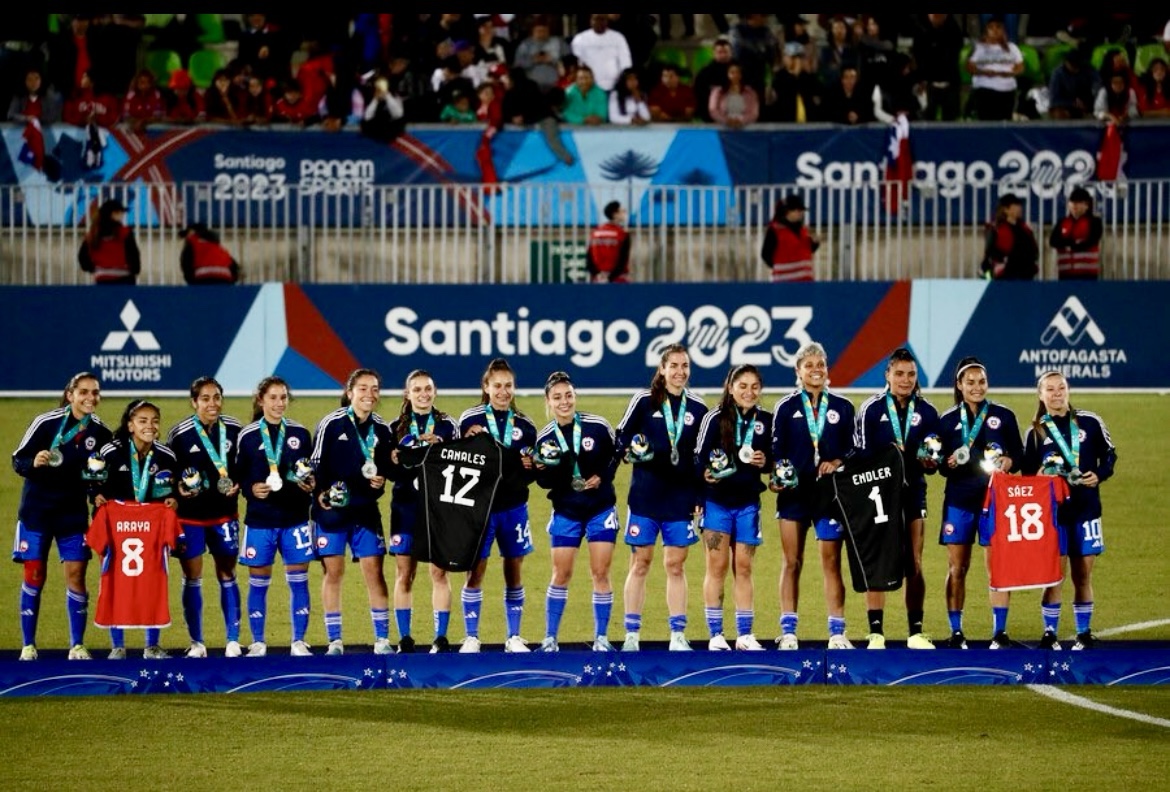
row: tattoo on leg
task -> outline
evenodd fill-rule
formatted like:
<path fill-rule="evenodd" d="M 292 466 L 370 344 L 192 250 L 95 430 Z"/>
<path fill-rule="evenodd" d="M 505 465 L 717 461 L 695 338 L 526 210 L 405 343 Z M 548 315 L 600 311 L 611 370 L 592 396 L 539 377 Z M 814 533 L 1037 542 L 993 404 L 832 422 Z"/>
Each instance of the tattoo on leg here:
<path fill-rule="evenodd" d="M 723 534 L 708 530 L 706 538 L 706 545 L 708 549 L 713 551 L 720 549 L 722 542 Z"/>

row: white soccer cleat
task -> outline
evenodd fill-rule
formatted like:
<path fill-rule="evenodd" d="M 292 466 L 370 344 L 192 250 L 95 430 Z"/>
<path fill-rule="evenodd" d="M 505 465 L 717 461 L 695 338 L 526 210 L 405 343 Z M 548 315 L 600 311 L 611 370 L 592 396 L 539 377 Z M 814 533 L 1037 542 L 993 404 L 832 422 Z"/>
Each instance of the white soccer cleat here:
<path fill-rule="evenodd" d="M 374 654 L 379 655 L 386 655 L 394 653 L 394 649 L 389 639 L 387 638 L 377 638 L 374 643 L 373 650 Z"/>
<path fill-rule="evenodd" d="M 518 635 L 513 635 L 508 638 L 505 643 L 505 651 L 511 653 L 522 653 L 531 652 L 525 640 Z"/>
<path fill-rule="evenodd" d="M 692 651 L 692 647 L 682 631 L 671 631 L 668 647 L 669 651 Z"/>
<path fill-rule="evenodd" d="M 185 657 L 194 659 L 205 658 L 208 656 L 206 647 L 202 642 L 192 641 L 189 648 L 185 653 Z"/>
<path fill-rule="evenodd" d="M 257 641 L 251 644 L 248 648 L 246 656 L 249 657 L 264 657 L 267 653 L 267 646 L 265 642 Z"/>
<path fill-rule="evenodd" d="M 828 649 L 853 649 L 854 647 L 852 643 L 842 634 L 830 636 L 827 646 Z"/>
<path fill-rule="evenodd" d="M 34 644 L 23 645 L 19 659 L 22 661 L 34 661 L 38 659 L 38 652 Z"/>
<path fill-rule="evenodd" d="M 113 647 L 109 653 L 107 659 L 112 660 L 127 660 L 127 653 L 125 647 Z"/>
<path fill-rule="evenodd" d="M 777 641 L 777 645 L 780 650 L 791 651 L 799 649 L 799 643 L 795 633 L 783 633 Z"/>
<path fill-rule="evenodd" d="M 606 636 L 597 636 L 593 644 L 592 649 L 595 652 L 613 652 L 617 650 L 615 648 Z"/>
<path fill-rule="evenodd" d="M 68 660 L 91 660 L 92 658 L 91 654 L 85 646 L 81 644 L 76 644 L 68 651 Z"/>
<path fill-rule="evenodd" d="M 726 639 L 721 633 L 710 638 L 708 644 L 708 651 L 730 651 L 731 648 Z"/>
<path fill-rule="evenodd" d="M 310 647 L 304 640 L 297 640 L 292 643 L 290 649 L 290 656 L 297 657 L 301 657 L 312 656 L 312 652 Z"/>
<path fill-rule="evenodd" d="M 636 652 L 640 650 L 640 633 L 637 631 L 627 632 L 623 644 L 622 651 L 629 652 Z"/>
<path fill-rule="evenodd" d="M 158 660 L 167 659 L 169 656 L 167 652 L 159 645 L 151 645 L 144 648 L 143 658 L 147 660 Z"/>
<path fill-rule="evenodd" d="M 907 648 L 917 650 L 931 650 L 936 648 L 934 643 L 929 636 L 923 633 L 917 633 L 910 636 L 907 641 Z"/>
<path fill-rule="evenodd" d="M 737 637 L 735 645 L 735 650 L 746 651 L 763 651 L 764 647 L 759 642 L 753 634 L 747 634 Z"/>
<path fill-rule="evenodd" d="M 559 652 L 559 645 L 556 638 L 552 636 L 546 636 L 543 640 L 539 649 L 540 652 Z"/>
<path fill-rule="evenodd" d="M 242 647 L 238 641 L 228 641 L 225 647 L 225 657 L 230 658 L 237 658 L 243 656 L 244 653 Z"/>
<path fill-rule="evenodd" d="M 882 650 L 886 649 L 886 641 L 884 635 L 880 633 L 871 633 L 867 638 L 867 649 L 872 650 Z"/>
<path fill-rule="evenodd" d="M 326 651 L 326 656 L 340 656 L 344 655 L 344 645 L 342 639 L 335 639 L 330 642 Z"/>
<path fill-rule="evenodd" d="M 468 636 L 463 640 L 458 653 L 480 653 L 482 645 L 480 640 L 478 637 Z"/>

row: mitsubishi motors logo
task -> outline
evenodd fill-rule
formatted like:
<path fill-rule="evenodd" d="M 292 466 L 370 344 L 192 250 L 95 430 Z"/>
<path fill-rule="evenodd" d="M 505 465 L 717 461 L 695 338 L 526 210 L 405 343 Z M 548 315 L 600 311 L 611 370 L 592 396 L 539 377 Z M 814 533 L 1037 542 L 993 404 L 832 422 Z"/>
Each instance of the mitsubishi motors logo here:
<path fill-rule="evenodd" d="M 1076 346 L 1086 334 L 1098 346 L 1104 346 L 1105 336 L 1082 303 L 1076 296 L 1070 296 L 1060 308 L 1047 327 L 1041 337 L 1041 343 L 1048 347 L 1059 337 L 1063 337 L 1069 345 Z"/>
<path fill-rule="evenodd" d="M 110 332 L 101 346 L 101 352 L 120 352 L 125 348 L 128 341 L 132 339 L 140 351 L 156 351 L 162 348 L 152 332 L 135 330 L 142 316 L 132 300 L 128 300 L 119 315 L 121 321 L 125 329 Z"/>

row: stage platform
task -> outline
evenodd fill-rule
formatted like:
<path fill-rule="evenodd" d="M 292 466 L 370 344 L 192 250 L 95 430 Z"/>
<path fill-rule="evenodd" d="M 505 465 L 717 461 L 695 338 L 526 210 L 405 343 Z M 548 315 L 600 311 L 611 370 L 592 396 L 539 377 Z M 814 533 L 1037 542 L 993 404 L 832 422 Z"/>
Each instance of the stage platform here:
<path fill-rule="evenodd" d="M 1092 651 L 1046 651 L 1028 648 L 915 651 L 897 647 L 884 650 L 827 650 L 823 644 L 805 644 L 799 651 L 727 652 L 670 652 L 653 643 L 640 652 L 593 653 L 584 645 L 563 645 L 559 653 L 507 654 L 499 647 L 487 647 L 479 654 L 408 654 L 374 655 L 369 647 L 351 646 L 342 657 L 292 657 L 275 649 L 265 658 L 225 659 L 220 649 L 207 659 L 144 660 L 138 648 L 125 660 L 67 661 L 63 652 L 42 652 L 39 661 L 21 663 L 11 651 L 0 654 L 0 696 L 95 695 L 268 692 L 273 691 L 653 686 L 866 685 L 1170 685 L 1170 643 L 1164 642 L 1112 642 Z"/>

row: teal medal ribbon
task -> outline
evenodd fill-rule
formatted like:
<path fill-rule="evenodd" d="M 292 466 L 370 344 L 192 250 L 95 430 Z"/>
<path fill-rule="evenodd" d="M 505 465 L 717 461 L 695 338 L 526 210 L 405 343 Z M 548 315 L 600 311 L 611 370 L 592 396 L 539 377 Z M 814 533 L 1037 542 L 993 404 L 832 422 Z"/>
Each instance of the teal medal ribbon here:
<path fill-rule="evenodd" d="M 499 429 L 493 409 L 490 404 L 485 406 L 485 414 L 487 427 L 493 438 L 507 448 L 511 446 L 514 428 L 514 410 L 508 409 L 505 420 L 504 436 L 501 438 Z"/>
<path fill-rule="evenodd" d="M 1070 417 L 1070 442 L 1066 440 L 1050 415 L 1045 414 L 1041 421 L 1053 439 L 1071 469 L 1079 469 L 1079 456 L 1080 448 L 1079 427 L 1074 418 Z"/>
<path fill-rule="evenodd" d="M 92 416 L 87 414 L 67 432 L 64 431 L 71 413 L 67 413 L 63 418 L 55 437 L 50 446 L 50 450 L 54 449 L 69 442 L 88 427 Z"/>
<path fill-rule="evenodd" d="M 822 391 L 820 408 L 815 410 L 807 391 L 802 389 L 801 398 L 804 412 L 814 452 L 814 467 L 820 467 L 819 443 L 824 431 L 827 415 L 827 399 Z"/>
<path fill-rule="evenodd" d="M 147 502 L 150 480 L 150 470 L 153 454 L 153 445 L 139 466 L 137 447 L 130 441 L 130 471 L 135 500 L 141 503 Z"/>
<path fill-rule="evenodd" d="M 953 453 L 957 464 L 967 464 L 970 460 L 970 448 L 982 427 L 989 410 L 989 403 L 984 401 L 972 425 L 968 426 L 967 409 L 966 404 L 960 405 L 960 420 L 962 445 Z"/>
<path fill-rule="evenodd" d="M 364 461 L 362 469 L 363 476 L 370 478 L 378 474 L 373 462 L 374 448 L 377 439 L 373 434 L 373 428 L 372 421 L 368 431 L 370 435 L 369 440 L 363 435 L 352 406 L 347 411 L 349 417 L 355 428 L 355 433 Z M 417 424 L 414 428 L 417 436 Z M 433 427 L 428 426 L 428 431 Z"/>
<path fill-rule="evenodd" d="M 664 399 L 661 410 L 665 421 L 668 437 L 671 447 L 671 465 L 679 465 L 680 455 L 677 446 L 682 434 L 685 423 L 686 403 L 685 390 L 680 399 L 679 413 L 677 419 L 671 410 L 669 393 Z"/>
<path fill-rule="evenodd" d="M 573 420 L 573 442 L 574 464 L 572 486 L 575 491 L 582 491 L 585 487 L 585 480 L 581 474 L 579 461 L 582 438 L 582 428 L 578 413 L 574 413 Z M 563 455 L 570 449 L 559 424 L 554 424 L 554 435 Z"/>
<path fill-rule="evenodd" d="M 431 434 L 434 432 L 435 424 L 434 412 L 433 411 L 427 415 L 427 420 L 424 428 L 420 429 L 417 420 L 417 415 L 411 411 L 411 426 L 412 432 L 416 438 L 420 438 L 425 434 Z"/>
<path fill-rule="evenodd" d="M 226 428 L 222 421 L 217 421 L 219 432 L 219 445 L 218 450 L 214 447 L 207 432 L 196 416 L 193 423 L 202 445 L 210 458 L 221 479 L 228 479 L 226 461 L 228 457 L 229 447 Z"/>
<path fill-rule="evenodd" d="M 735 437 L 739 460 L 745 464 L 750 464 L 754 456 L 754 449 L 752 445 L 752 438 L 755 426 L 755 410 L 751 411 L 753 416 L 749 419 L 737 410 L 737 421 Z"/>
<path fill-rule="evenodd" d="M 898 416 L 896 398 L 887 391 L 886 396 L 886 404 L 888 417 L 890 421 L 896 444 L 899 450 L 903 450 L 911 430 L 915 413 L 915 400 L 912 396 L 908 402 L 905 427 L 904 431 Z"/>
<path fill-rule="evenodd" d="M 278 474 L 280 456 L 285 443 L 286 433 L 286 421 L 281 417 L 276 444 L 272 443 L 270 425 L 265 422 L 263 430 L 260 432 L 266 457 L 272 474 Z"/>

